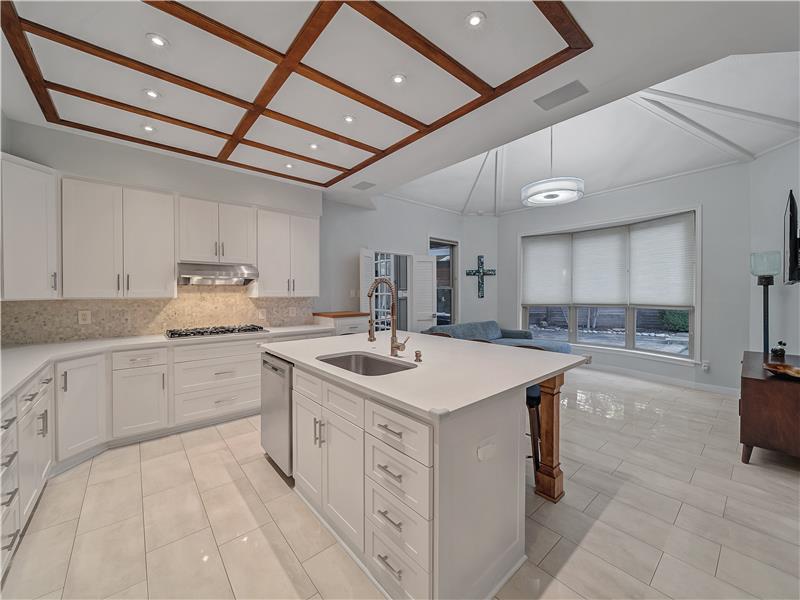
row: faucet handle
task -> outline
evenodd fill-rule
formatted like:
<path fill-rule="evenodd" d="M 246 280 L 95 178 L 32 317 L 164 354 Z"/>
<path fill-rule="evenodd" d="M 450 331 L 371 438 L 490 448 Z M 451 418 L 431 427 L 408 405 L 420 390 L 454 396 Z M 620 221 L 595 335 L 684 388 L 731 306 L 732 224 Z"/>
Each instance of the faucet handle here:
<path fill-rule="evenodd" d="M 407 343 L 410 338 L 410 336 L 407 336 L 403 341 L 398 344 L 398 348 L 401 350 L 405 350 L 406 343 Z"/>

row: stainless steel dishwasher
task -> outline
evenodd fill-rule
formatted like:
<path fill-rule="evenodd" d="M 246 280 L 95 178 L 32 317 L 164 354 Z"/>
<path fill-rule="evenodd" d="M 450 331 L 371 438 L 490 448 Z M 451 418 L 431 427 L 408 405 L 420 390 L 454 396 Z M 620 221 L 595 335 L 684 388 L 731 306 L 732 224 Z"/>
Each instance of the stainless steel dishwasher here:
<path fill-rule="evenodd" d="M 275 464 L 288 476 L 292 476 L 292 413 L 291 408 L 292 364 L 274 356 L 268 353 L 262 353 L 261 385 L 261 443 L 263 448 Z"/>

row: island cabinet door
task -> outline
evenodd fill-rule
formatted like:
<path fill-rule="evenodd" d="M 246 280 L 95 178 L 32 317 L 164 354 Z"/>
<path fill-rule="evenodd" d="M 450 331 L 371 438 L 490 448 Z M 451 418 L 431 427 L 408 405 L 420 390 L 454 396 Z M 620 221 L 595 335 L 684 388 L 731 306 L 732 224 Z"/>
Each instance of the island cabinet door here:
<path fill-rule="evenodd" d="M 346 540 L 362 553 L 364 549 L 364 483 L 363 450 L 364 434 L 363 430 L 327 409 L 323 409 L 323 424 L 321 434 L 321 443 L 323 451 L 322 476 L 322 491 L 323 513 Z"/>
<path fill-rule="evenodd" d="M 322 409 L 320 405 L 295 391 L 293 395 L 293 474 L 295 481 L 295 485 L 305 498 L 315 506 L 320 507 L 322 500 L 321 488 L 322 476 L 322 451 L 319 441 L 319 433 L 322 420 Z"/>

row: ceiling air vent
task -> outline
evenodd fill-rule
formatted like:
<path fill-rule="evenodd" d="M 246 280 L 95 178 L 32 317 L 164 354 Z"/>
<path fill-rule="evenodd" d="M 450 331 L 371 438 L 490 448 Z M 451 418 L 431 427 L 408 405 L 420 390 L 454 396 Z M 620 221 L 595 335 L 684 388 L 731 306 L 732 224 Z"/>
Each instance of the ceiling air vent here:
<path fill-rule="evenodd" d="M 533 101 L 544 110 L 550 110 L 589 92 L 580 81 L 576 80 L 538 98 Z"/>
<path fill-rule="evenodd" d="M 352 186 L 355 189 L 362 191 L 375 187 L 376 184 L 366 181 L 362 181 L 357 184 Z"/>

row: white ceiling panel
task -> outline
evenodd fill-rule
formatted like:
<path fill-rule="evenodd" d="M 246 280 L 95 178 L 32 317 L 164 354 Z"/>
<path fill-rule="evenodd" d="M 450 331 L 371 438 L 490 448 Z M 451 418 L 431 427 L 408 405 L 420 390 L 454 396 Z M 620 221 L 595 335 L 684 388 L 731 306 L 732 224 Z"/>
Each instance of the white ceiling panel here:
<path fill-rule="evenodd" d="M 63 32 L 75 37 L 250 101 L 255 97 L 273 69 L 274 64 L 151 7 L 141 2 L 128 1 L 72 2 L 47 2 L 20 2 L 16 4 L 20 16 Z M 170 44 L 162 48 L 154 47 L 145 36 L 149 33 L 155 33 L 166 38 Z"/>
<path fill-rule="evenodd" d="M 415 132 L 416 130 L 381 113 L 330 90 L 296 74 L 292 74 L 270 104 L 269 108 L 342 135 L 382 149 Z M 348 124 L 344 119 L 345 114 L 354 117 L 354 121 Z"/>
<path fill-rule="evenodd" d="M 315 6 L 317 2 L 293 1 L 196 1 L 192 0 L 184 4 L 284 54 Z"/>
<path fill-rule="evenodd" d="M 392 2 L 381 3 L 389 10 L 491 85 L 495 87 L 567 46 L 564 41 L 532 2 L 441 2 Z M 476 11 L 484 13 L 487 17 L 480 29 L 473 29 L 466 25 L 467 16 Z"/>
<path fill-rule="evenodd" d="M 303 178 L 322 183 L 340 174 L 340 172 L 273 153 L 249 146 L 239 144 L 230 156 L 230 160 L 244 164 L 258 167 L 289 175 Z M 287 168 L 286 164 L 292 164 L 292 169 Z"/>
<path fill-rule="evenodd" d="M 373 155 L 362 150 L 281 122 L 261 116 L 247 134 L 247 138 L 255 141 L 315 158 L 336 165 L 350 168 Z M 310 148 L 310 144 L 315 144 L 317 149 Z"/>
<path fill-rule="evenodd" d="M 28 37 L 45 79 L 78 89 L 229 133 L 235 128 L 244 113 L 243 109 L 144 74 L 140 73 L 36 36 Z M 158 99 L 151 99 L 144 93 L 144 89 L 153 89 L 161 95 Z"/>
<path fill-rule="evenodd" d="M 304 58 L 304 63 L 423 122 L 429 123 L 465 104 L 479 95 L 472 89 L 348 6 L 343 6 Z M 393 74 L 403 74 L 407 79 L 400 86 L 392 82 Z"/>
<path fill-rule="evenodd" d="M 209 155 L 216 155 L 225 143 L 224 139 L 204 134 L 185 128 L 158 121 L 149 120 L 135 114 L 91 102 L 56 92 L 51 92 L 52 97 L 61 118 L 67 120 L 104 129 L 123 134 Z M 156 128 L 153 133 L 148 133 L 142 128 L 146 122 Z"/>

